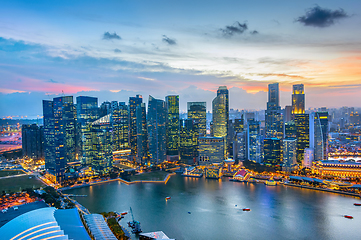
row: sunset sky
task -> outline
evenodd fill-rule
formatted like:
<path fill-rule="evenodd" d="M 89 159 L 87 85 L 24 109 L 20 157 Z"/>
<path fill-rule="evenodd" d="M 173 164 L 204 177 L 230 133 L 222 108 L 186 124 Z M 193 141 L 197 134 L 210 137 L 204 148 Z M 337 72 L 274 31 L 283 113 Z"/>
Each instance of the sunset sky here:
<path fill-rule="evenodd" d="M 305 83 L 306 107 L 337 107 L 346 106 L 361 107 L 361 1 L 353 0 L 335 1 L 331 0 L 307 1 L 273 0 L 235 1 L 129 1 L 0 1 L 0 116 L 19 115 L 34 117 L 43 113 L 41 100 L 63 95 L 86 95 L 98 97 L 100 102 L 107 100 L 127 101 L 130 96 L 141 93 L 147 103 L 148 95 L 163 99 L 168 94 L 180 94 L 181 109 L 185 110 L 187 101 L 208 101 L 207 110 L 211 111 L 211 102 L 219 85 L 226 85 L 230 90 L 230 107 L 241 109 L 266 109 L 268 83 L 280 82 L 281 107 L 291 104 L 291 90 L 293 84 Z"/>

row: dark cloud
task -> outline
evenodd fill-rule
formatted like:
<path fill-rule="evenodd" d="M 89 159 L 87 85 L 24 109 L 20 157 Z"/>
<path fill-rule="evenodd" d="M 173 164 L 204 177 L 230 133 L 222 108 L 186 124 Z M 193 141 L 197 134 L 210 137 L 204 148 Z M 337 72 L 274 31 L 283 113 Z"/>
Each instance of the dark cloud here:
<path fill-rule="evenodd" d="M 111 40 L 115 39 L 116 40 L 120 40 L 121 38 L 119 35 L 114 32 L 113 34 L 109 33 L 110 32 L 105 32 L 103 35 L 103 40 Z"/>
<path fill-rule="evenodd" d="M 53 83 L 58 83 L 58 82 L 52 79 L 51 79 L 47 81 Z"/>
<path fill-rule="evenodd" d="M 322 8 L 318 5 L 313 8 L 311 8 L 307 10 L 305 15 L 299 17 L 294 21 L 299 22 L 306 26 L 321 27 L 327 27 L 332 25 L 338 20 L 345 18 L 350 17 L 343 9 L 335 10 L 334 11 L 329 9 L 323 8 Z"/>
<path fill-rule="evenodd" d="M 255 35 L 260 33 L 256 30 L 254 30 L 250 32 L 252 35 Z"/>
<path fill-rule="evenodd" d="M 115 50 L 114 48 L 114 52 L 117 53 L 121 53 L 122 51 L 121 50 L 116 48 Z"/>
<path fill-rule="evenodd" d="M 169 44 L 170 45 L 176 45 L 176 40 L 174 39 L 172 39 L 168 37 L 165 35 L 163 35 L 163 37 L 162 41 L 163 41 Z"/>
<path fill-rule="evenodd" d="M 222 31 L 225 36 L 232 36 L 236 34 L 241 34 L 247 30 L 248 28 L 247 22 L 242 24 L 237 21 L 233 25 L 227 26 L 224 28 L 219 29 Z"/>

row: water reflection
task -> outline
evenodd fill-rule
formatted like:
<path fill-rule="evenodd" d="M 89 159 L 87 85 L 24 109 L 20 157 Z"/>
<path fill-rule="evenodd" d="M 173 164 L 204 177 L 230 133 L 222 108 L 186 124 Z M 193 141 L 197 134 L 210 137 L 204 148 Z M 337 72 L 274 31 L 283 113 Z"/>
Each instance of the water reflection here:
<path fill-rule="evenodd" d="M 85 188 L 74 189 L 66 192 L 75 194 L 88 195 L 88 197 L 78 197 L 77 200 L 92 212 L 115 211 L 121 212 L 129 210 L 130 205 L 133 209 L 135 218 L 141 222 L 143 231 L 147 232 L 161 230 L 165 232 L 169 237 L 179 239 L 239 239 L 243 236 L 248 239 L 345 239 L 350 238 L 357 239 L 361 233 L 359 226 L 361 215 L 361 208 L 353 207 L 354 199 L 340 195 L 304 189 L 282 186 L 269 186 L 259 183 L 252 183 L 230 182 L 226 179 L 219 180 L 199 178 L 188 178 L 178 175 L 172 176 L 166 185 L 148 183 L 127 185 L 114 182 Z M 346 213 L 354 216 L 353 220 L 342 218 Z M 127 216 L 122 220 L 124 227 L 131 216 Z M 251 208 L 250 212 L 241 211 L 243 207 Z M 168 201 L 164 201 L 167 196 L 172 198 Z"/>

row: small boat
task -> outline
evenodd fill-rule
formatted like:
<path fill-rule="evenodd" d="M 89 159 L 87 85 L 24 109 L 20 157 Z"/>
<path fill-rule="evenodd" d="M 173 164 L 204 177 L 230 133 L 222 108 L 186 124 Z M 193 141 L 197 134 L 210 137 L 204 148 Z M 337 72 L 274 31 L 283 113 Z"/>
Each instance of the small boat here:
<path fill-rule="evenodd" d="M 361 203 L 354 203 L 355 206 L 361 206 Z"/>
<path fill-rule="evenodd" d="M 265 181 L 265 184 L 269 186 L 276 186 L 277 184 L 277 182 L 273 180 L 269 180 Z"/>
<path fill-rule="evenodd" d="M 188 214 L 191 214 L 191 212 L 188 212 Z"/>
<path fill-rule="evenodd" d="M 349 219 L 353 219 L 353 216 L 348 215 L 344 215 L 344 217 Z"/>
<path fill-rule="evenodd" d="M 250 211 L 250 208 L 244 208 L 241 210 L 246 211 Z"/>
<path fill-rule="evenodd" d="M 121 215 L 125 215 L 129 213 L 127 212 L 122 212 Z"/>
<path fill-rule="evenodd" d="M 171 197 L 167 196 L 169 197 L 164 198 L 167 200 L 171 199 Z"/>

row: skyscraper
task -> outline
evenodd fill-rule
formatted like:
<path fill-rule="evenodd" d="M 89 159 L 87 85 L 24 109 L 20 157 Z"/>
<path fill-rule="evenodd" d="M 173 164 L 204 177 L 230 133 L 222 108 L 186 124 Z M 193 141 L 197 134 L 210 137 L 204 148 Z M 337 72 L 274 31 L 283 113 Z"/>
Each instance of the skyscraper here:
<path fill-rule="evenodd" d="M 226 107 L 227 99 L 227 95 L 225 94 L 219 94 L 212 102 L 212 106 L 213 132 L 213 137 L 223 137 L 224 139 L 225 146 L 224 151 L 224 155 L 226 159 L 227 153 L 227 143 L 228 121 Z"/>
<path fill-rule="evenodd" d="M 323 140 L 323 160 L 327 160 L 328 158 L 328 112 L 326 111 L 322 111 L 324 112 L 316 112 L 316 117 L 319 119 L 321 127 Z"/>
<path fill-rule="evenodd" d="M 295 126 L 295 121 L 290 121 L 285 123 L 285 138 L 295 138 L 296 140 L 297 135 L 296 124 Z"/>
<path fill-rule="evenodd" d="M 198 128 L 196 120 L 190 119 L 182 119 L 184 120 L 180 120 L 180 148 L 179 146 L 180 158 L 181 162 L 185 163 L 186 164 L 194 164 L 196 163 L 196 159 L 198 155 Z"/>
<path fill-rule="evenodd" d="M 297 163 L 301 166 L 304 159 L 304 150 L 310 146 L 310 137 L 309 122 L 310 124 L 309 118 L 309 114 L 296 114 L 295 117 L 296 134 L 297 140 Z"/>
<path fill-rule="evenodd" d="M 45 100 L 43 100 L 43 112 L 44 134 L 44 149 L 45 169 L 46 169 L 55 174 L 55 167 L 56 169 L 55 160 L 55 147 L 54 143 L 55 139 L 54 116 L 53 101 Z"/>
<path fill-rule="evenodd" d="M 179 160 L 179 136 L 180 132 L 179 117 L 179 96 L 177 95 L 171 95 L 166 97 L 165 99 L 167 111 L 166 126 L 166 134 L 167 154 L 167 159 L 170 160 Z"/>
<path fill-rule="evenodd" d="M 282 163 L 282 158 L 281 143 L 281 139 L 275 138 L 265 138 L 264 141 L 264 148 L 263 146 L 264 152 L 264 156 L 263 163 L 281 167 Z"/>
<path fill-rule="evenodd" d="M 90 148 L 88 139 L 89 141 L 89 132 L 87 132 L 87 124 L 92 122 L 98 119 L 99 113 L 98 103 L 98 99 L 94 97 L 84 96 L 78 96 L 76 99 L 77 105 L 76 103 L 77 123 L 77 146 L 79 150 L 79 158 L 83 164 L 90 164 L 90 160 L 86 158 L 88 157 L 86 153 Z"/>
<path fill-rule="evenodd" d="M 218 137 L 223 137 L 226 139 L 224 140 L 225 146 L 225 158 L 227 158 L 230 150 L 231 150 L 231 144 L 232 144 L 227 137 L 229 130 L 229 92 L 226 86 L 220 86 L 217 91 L 217 97 L 222 96 L 223 94 L 225 101 L 224 113 L 225 117 L 225 127 L 226 131 L 224 135 L 223 134 L 222 124 L 223 125 L 221 118 L 219 122 L 217 122 L 216 131 L 218 131 L 218 133 L 213 134 L 213 136 Z M 222 117 L 224 116 L 221 117 L 222 113 L 221 114 L 223 106 L 222 108 L 219 104 L 217 109 L 221 111 L 215 111 L 219 114 L 218 117 L 224 118 Z M 212 114 L 214 114 L 214 108 L 212 103 Z M 214 123 L 215 125 L 214 118 L 213 119 L 213 125 Z"/>
<path fill-rule="evenodd" d="M 145 103 L 142 103 L 136 107 L 136 115 L 137 135 L 137 162 L 142 164 L 146 164 L 148 160 L 149 153 L 148 144 L 147 119 L 146 121 L 146 110 Z"/>
<path fill-rule="evenodd" d="M 166 105 L 164 100 L 156 99 L 149 95 L 148 106 L 147 123 L 148 133 L 148 137 L 150 160 L 150 164 L 157 164 L 162 162 L 166 160 L 166 124 L 167 110 Z"/>
<path fill-rule="evenodd" d="M 199 127 L 198 133 L 199 131 L 199 136 L 206 136 L 206 102 L 188 102 L 187 105 L 187 115 L 188 119 L 193 119 L 197 124 L 198 129 Z"/>
<path fill-rule="evenodd" d="M 44 133 L 43 128 L 41 125 L 40 127 L 36 124 L 23 124 L 22 127 L 21 131 L 22 135 L 22 146 L 23 156 L 28 158 L 35 159 L 39 159 L 43 158 L 43 141 Z"/>
<path fill-rule="evenodd" d="M 112 133 L 111 114 L 108 114 L 89 124 L 88 125 L 90 136 L 90 148 L 89 152 L 91 165 L 93 170 L 99 174 L 103 174 L 107 173 L 111 169 L 113 162 L 113 143 L 112 139 L 113 135 Z"/>
<path fill-rule="evenodd" d="M 268 96 L 267 109 L 265 112 L 265 122 L 266 138 L 277 138 L 281 139 L 283 136 L 283 117 L 281 109 L 279 103 L 279 85 L 278 83 L 268 84 Z"/>
<path fill-rule="evenodd" d="M 126 103 L 124 102 L 120 102 L 112 101 L 111 119 L 112 131 L 112 139 L 113 151 L 117 151 L 127 149 L 129 148 L 129 123 L 128 106 L 124 104 Z"/>
<path fill-rule="evenodd" d="M 142 99 L 143 100 L 141 95 L 136 95 L 136 97 L 130 97 L 129 100 L 129 142 L 131 149 L 131 153 L 133 156 L 134 158 L 137 154 L 137 138 L 136 119 L 136 107 L 142 103 Z"/>
<path fill-rule="evenodd" d="M 260 134 L 260 122 L 253 119 L 249 119 L 248 121 L 247 132 L 247 156 L 248 160 L 255 161 L 253 162 L 261 163 L 262 161 L 262 144 L 263 140 L 261 135 Z"/>
<path fill-rule="evenodd" d="M 292 168 L 297 164 L 297 151 L 296 153 L 297 140 L 293 138 L 283 139 L 283 155 L 282 153 L 283 159 L 283 170 L 287 172 L 291 172 Z"/>
<path fill-rule="evenodd" d="M 51 154 L 46 156 L 53 158 L 45 160 L 52 162 L 45 167 L 55 174 L 57 181 L 63 182 L 66 163 L 75 161 L 76 131 L 76 114 L 75 107 L 73 103 L 73 96 L 65 96 L 54 98 L 52 104 L 51 101 L 43 101 L 43 105 L 44 123 L 47 122 L 44 128 L 44 139 L 51 139 L 50 134 L 54 134 L 53 146 L 47 145 L 53 141 L 46 140 L 47 144 L 45 146 L 45 151 Z M 53 129 L 51 129 L 52 122 L 51 118 L 53 118 Z M 51 111 L 51 106 L 54 108 Z"/>
<path fill-rule="evenodd" d="M 293 85 L 292 104 L 292 113 L 293 115 L 300 114 L 304 114 L 305 112 L 305 102 L 304 85 L 302 84 L 296 84 L 298 85 Z"/>

